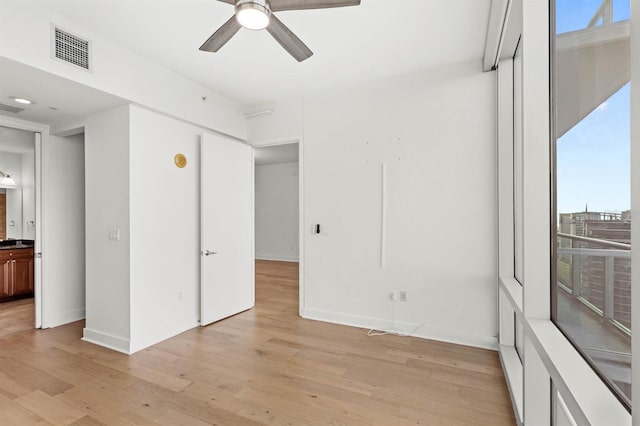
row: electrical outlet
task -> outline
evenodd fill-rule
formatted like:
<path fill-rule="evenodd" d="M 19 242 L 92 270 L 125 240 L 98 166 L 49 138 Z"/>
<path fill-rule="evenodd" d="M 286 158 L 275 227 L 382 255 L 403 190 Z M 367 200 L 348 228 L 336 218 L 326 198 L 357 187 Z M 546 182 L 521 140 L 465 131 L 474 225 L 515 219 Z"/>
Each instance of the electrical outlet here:
<path fill-rule="evenodd" d="M 408 301 L 407 300 L 407 292 L 405 291 L 399 291 L 399 301 L 404 302 Z"/>

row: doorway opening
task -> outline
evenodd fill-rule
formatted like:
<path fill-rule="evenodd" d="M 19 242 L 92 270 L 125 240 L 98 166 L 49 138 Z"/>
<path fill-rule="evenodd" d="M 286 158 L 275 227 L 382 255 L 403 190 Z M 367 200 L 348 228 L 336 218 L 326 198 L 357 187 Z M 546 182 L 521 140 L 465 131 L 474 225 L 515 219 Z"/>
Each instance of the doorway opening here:
<path fill-rule="evenodd" d="M 274 294 L 285 296 L 276 298 L 286 304 L 280 310 L 300 312 L 302 305 L 302 287 L 299 283 L 301 258 L 300 242 L 301 204 L 301 192 L 299 142 L 287 143 L 257 147 L 254 151 L 255 177 L 255 248 L 256 270 L 256 305 L 262 300 L 275 300 Z"/>
<path fill-rule="evenodd" d="M 38 222 L 36 216 L 36 139 L 39 135 L 32 131 L 0 126 L 0 336 L 31 329 L 38 325 L 36 312 L 40 305 L 40 300 L 36 300 L 35 248 L 38 238 L 36 228 Z"/>
<path fill-rule="evenodd" d="M 0 117 L 0 165 L 13 173 L 14 181 L 5 191 L 5 220 L 0 226 L 4 226 L 5 236 L 0 243 L 0 251 L 7 255 L 0 259 L 3 270 L 0 276 L 0 336 L 36 328 L 49 328 L 83 319 L 85 315 L 85 222 L 84 135 L 80 130 L 65 136 L 50 136 L 48 126 L 37 123 Z"/>

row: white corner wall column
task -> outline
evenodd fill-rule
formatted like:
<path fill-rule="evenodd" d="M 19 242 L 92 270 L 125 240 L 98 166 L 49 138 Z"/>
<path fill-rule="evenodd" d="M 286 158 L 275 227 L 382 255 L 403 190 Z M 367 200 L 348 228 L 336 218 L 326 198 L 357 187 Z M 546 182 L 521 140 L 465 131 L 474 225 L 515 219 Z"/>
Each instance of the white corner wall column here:
<path fill-rule="evenodd" d="M 85 125 L 85 138 L 86 266 L 86 320 L 82 339 L 124 353 L 130 353 L 131 328 L 130 239 L 130 106 L 126 105 L 87 117 Z M 115 230 L 116 238 L 109 238 L 111 230 Z"/>
<path fill-rule="evenodd" d="M 551 277 L 552 235 L 551 222 L 552 174 L 550 119 L 550 66 L 549 13 L 553 3 L 548 0 L 511 0 L 504 25 L 506 29 L 505 40 L 520 40 L 521 64 L 511 59 L 514 51 L 497 53 L 500 60 L 497 72 L 498 108 L 498 181 L 499 259 L 498 300 L 500 356 L 519 424 L 536 425 L 566 424 L 589 425 L 631 425 L 631 415 L 578 353 L 551 320 Z M 514 262 L 516 255 L 514 244 L 514 229 L 517 221 L 514 191 L 522 191 L 523 207 L 523 273 L 522 285 L 515 279 Z M 514 162 L 514 133 L 521 131 L 514 123 L 520 118 L 513 114 L 521 114 L 522 164 Z M 640 177 L 636 172 L 632 177 L 632 192 L 637 195 L 640 188 Z M 637 109 L 638 89 L 632 92 L 632 115 Z M 632 164 L 640 164 L 640 151 L 636 148 L 632 155 Z M 632 197 L 632 214 L 638 216 L 638 197 Z M 632 139 L 640 130 L 640 120 L 633 120 Z M 639 368 L 635 368 L 634 379 L 636 390 L 640 381 Z M 634 362 L 636 366 L 640 348 L 635 339 Z M 515 188 L 514 177 L 517 173 L 523 184 Z M 634 274 L 634 288 L 638 288 L 638 274 Z M 638 316 L 634 316 L 634 326 L 640 327 Z M 639 228 L 635 227 L 633 239 L 637 239 Z M 522 323 L 522 330 L 515 329 L 518 321 Z M 633 264 L 640 266 L 636 253 Z M 635 299 L 634 313 L 640 303 Z M 639 64 L 637 52 L 633 64 Z M 525 335 L 519 337 L 516 331 Z"/>
<path fill-rule="evenodd" d="M 201 315 L 200 276 L 201 240 L 200 211 L 200 140 L 206 129 L 136 105 L 125 105 L 87 117 L 85 126 L 87 263 L 86 322 L 83 339 L 127 354 L 135 352 L 197 326 Z M 176 167 L 173 159 L 177 152 L 186 156 L 186 167 Z M 171 247 L 165 250 L 157 250 L 170 237 Z"/>

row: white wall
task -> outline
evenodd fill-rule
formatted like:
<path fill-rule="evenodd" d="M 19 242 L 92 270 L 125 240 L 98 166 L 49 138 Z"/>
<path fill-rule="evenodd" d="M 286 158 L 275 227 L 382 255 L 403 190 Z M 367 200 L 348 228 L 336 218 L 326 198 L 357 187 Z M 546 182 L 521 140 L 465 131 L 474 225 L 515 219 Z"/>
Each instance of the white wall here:
<path fill-rule="evenodd" d="M 255 236 L 256 258 L 261 259 L 289 261 L 298 261 L 299 232 L 298 171 L 298 162 L 261 165 L 255 167 Z"/>
<path fill-rule="evenodd" d="M 86 322 L 83 339 L 127 353 L 129 352 L 130 329 L 130 203 L 129 180 L 130 173 L 129 136 L 129 105 L 118 108 L 88 117 L 85 127 L 85 149 L 86 257 Z M 109 239 L 109 229 L 120 229 L 120 241 Z"/>
<path fill-rule="evenodd" d="M 131 199 L 131 353 L 198 325 L 200 313 L 199 307 L 200 299 L 200 146 L 199 142 L 202 129 L 138 107 L 131 107 L 130 185 Z M 188 162 L 186 168 L 178 169 L 174 163 L 174 156 L 178 153 L 185 154 Z"/>
<path fill-rule="evenodd" d="M 14 40 L 16 34 L 20 34 L 20 43 L 0 42 L 0 55 L 123 98 L 132 102 L 241 139 L 246 139 L 246 126 L 241 107 L 211 90 L 159 65 L 100 36 L 76 22 L 21 0 L 4 0 L 2 4 L 2 12 L 0 16 L 0 40 Z M 66 30 L 91 41 L 93 68 L 91 72 L 52 59 L 50 49 L 50 26 L 52 22 Z M 201 101 L 203 96 L 207 98 L 206 102 Z"/>
<path fill-rule="evenodd" d="M 6 235 L 7 239 L 11 238 L 16 239 L 22 238 L 22 187 L 23 183 L 22 172 L 22 159 L 20 154 L 5 152 L 0 152 L 0 170 L 10 175 L 18 187 L 14 189 L 6 189 Z"/>
<path fill-rule="evenodd" d="M 247 133 L 248 140 L 253 144 L 257 146 L 262 144 L 286 141 L 298 141 L 302 135 L 303 129 L 303 99 L 296 98 L 263 105 L 257 105 L 246 109 L 247 114 L 270 111 L 269 113 L 258 115 L 247 119 L 248 128 Z"/>
<path fill-rule="evenodd" d="M 50 136 L 48 150 L 48 168 L 48 175 L 46 184 L 48 203 L 46 214 L 51 225 L 47 231 L 48 251 L 45 253 L 48 279 L 45 285 L 46 300 L 44 317 L 48 328 L 85 318 L 85 177 L 84 134 L 67 137 Z M 110 260 L 104 265 L 113 268 Z M 101 207 L 94 205 L 94 210 Z M 109 201 L 103 200 L 103 205 Z M 104 264 L 107 258 L 102 258 Z"/>
<path fill-rule="evenodd" d="M 480 60 L 439 68 L 306 98 L 303 105 L 304 246 L 305 260 L 303 313 L 305 317 L 366 327 L 412 329 L 421 324 L 415 335 L 485 347 L 496 347 L 496 192 L 495 77 L 490 73 L 482 73 Z M 250 142 L 277 138 L 277 129 L 297 128 L 283 123 L 274 113 L 272 131 L 266 132 L 267 124 L 249 122 Z M 386 231 L 382 247 L 382 162 L 387 166 Z M 392 302 L 388 296 L 391 290 L 407 291 L 408 302 Z M 329 227 L 329 234 L 311 235 L 311 226 L 314 222 Z M 381 268 L 381 249 L 386 255 L 386 264 Z M 268 133 L 268 138 L 261 138 L 262 131 Z"/>
<path fill-rule="evenodd" d="M 127 353 L 134 352 L 197 326 L 200 316 L 200 136 L 205 129 L 135 106 L 127 106 L 89 117 L 85 129 L 86 187 L 86 311 L 87 321 L 83 339 Z M 187 156 L 187 167 L 180 169 L 175 166 L 174 157 L 178 152 Z M 120 229 L 121 241 L 113 241 L 108 238 L 111 228 Z"/>
<path fill-rule="evenodd" d="M 26 239 L 35 240 L 36 236 L 35 221 L 36 217 L 35 202 L 36 197 L 35 192 L 35 157 L 34 153 L 25 153 L 21 155 L 22 163 L 22 214 L 23 220 L 22 224 L 23 228 L 22 238 Z"/>

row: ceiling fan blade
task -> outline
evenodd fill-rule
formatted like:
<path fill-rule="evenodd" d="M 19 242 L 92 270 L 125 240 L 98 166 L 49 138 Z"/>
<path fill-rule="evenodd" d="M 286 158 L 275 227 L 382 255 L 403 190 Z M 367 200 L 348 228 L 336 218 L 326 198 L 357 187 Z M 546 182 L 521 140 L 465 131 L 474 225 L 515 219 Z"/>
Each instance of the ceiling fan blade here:
<path fill-rule="evenodd" d="M 270 22 L 266 29 L 285 50 L 290 54 L 299 62 L 301 62 L 313 55 L 313 52 L 288 28 L 274 15 L 271 15 Z"/>
<path fill-rule="evenodd" d="M 292 10 L 315 9 L 340 7 L 361 5 L 361 0 L 271 0 L 270 4 L 272 12 Z"/>
<path fill-rule="evenodd" d="M 234 15 L 214 33 L 203 44 L 199 49 L 199 50 L 203 51 L 216 52 L 223 46 L 238 32 L 241 27 L 237 21 L 235 15 Z"/>
<path fill-rule="evenodd" d="M 230 4 L 235 5 L 235 0 L 217 0 L 219 1 Z"/>

